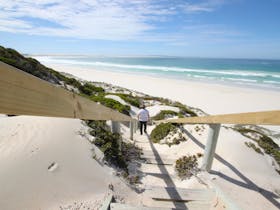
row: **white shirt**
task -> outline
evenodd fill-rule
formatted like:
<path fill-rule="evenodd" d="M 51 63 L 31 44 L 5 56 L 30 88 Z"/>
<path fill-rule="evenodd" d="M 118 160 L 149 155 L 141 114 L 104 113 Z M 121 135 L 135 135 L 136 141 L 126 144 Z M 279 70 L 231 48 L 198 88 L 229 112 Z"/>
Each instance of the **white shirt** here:
<path fill-rule="evenodd" d="M 139 120 L 140 121 L 147 122 L 149 119 L 149 112 L 145 109 L 140 109 L 137 115 Z"/>

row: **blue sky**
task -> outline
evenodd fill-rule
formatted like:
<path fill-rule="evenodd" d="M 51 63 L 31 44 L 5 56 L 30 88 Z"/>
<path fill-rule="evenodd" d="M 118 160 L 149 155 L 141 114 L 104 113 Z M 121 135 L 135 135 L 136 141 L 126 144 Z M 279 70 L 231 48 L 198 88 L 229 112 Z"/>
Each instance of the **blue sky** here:
<path fill-rule="evenodd" d="M 11 1 L 0 0 L 0 45 L 13 48 L 23 53 L 38 54 L 82 54 L 105 55 L 163 55 L 205 57 L 259 58 L 267 58 L 280 59 L 280 0 L 201 0 L 108 0 L 67 0 L 62 1 L 56 0 L 15 0 Z"/>

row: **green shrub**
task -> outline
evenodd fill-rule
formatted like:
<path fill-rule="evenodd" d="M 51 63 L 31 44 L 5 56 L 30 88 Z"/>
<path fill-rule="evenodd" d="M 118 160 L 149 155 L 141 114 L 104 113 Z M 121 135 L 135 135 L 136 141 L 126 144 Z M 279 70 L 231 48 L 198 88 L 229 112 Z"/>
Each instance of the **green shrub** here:
<path fill-rule="evenodd" d="M 169 104 L 171 105 L 179 108 L 180 109 L 179 114 L 181 114 L 181 117 L 183 114 L 183 116 L 187 115 L 193 117 L 198 115 L 190 109 L 185 105 L 179 102 L 174 102 L 176 103 Z"/>
<path fill-rule="evenodd" d="M 255 130 L 242 127 L 240 128 L 235 128 L 235 130 L 236 130 L 242 134 L 244 136 L 253 140 L 257 142 L 259 146 L 263 149 L 265 153 L 271 155 L 280 166 L 280 154 L 279 147 L 271 138 L 260 132 Z M 255 138 L 249 135 L 249 133 L 253 133 L 258 134 L 259 138 Z"/>
<path fill-rule="evenodd" d="M 129 115 L 130 107 L 131 106 L 121 104 L 121 103 L 113 99 L 109 98 L 105 98 L 103 94 L 98 94 L 100 95 L 94 95 L 90 97 L 90 99 L 96 102 L 100 102 L 103 105 L 108 107 L 112 109 L 114 109 L 124 114 Z"/>
<path fill-rule="evenodd" d="M 197 158 L 195 155 L 189 156 L 184 156 L 176 160 L 175 169 L 176 172 L 178 176 L 182 179 L 190 178 L 190 177 L 198 172 L 198 165 Z"/>
<path fill-rule="evenodd" d="M 178 114 L 177 112 L 170 110 L 163 110 L 155 116 L 154 115 L 153 120 L 162 120 L 166 118 L 166 117 L 171 115 L 172 116 L 177 116 Z"/>
<path fill-rule="evenodd" d="M 113 99 L 109 98 L 105 98 L 103 94 L 98 94 L 100 95 L 95 96 L 97 95 L 93 95 L 89 98 L 92 100 L 96 102 L 100 102 L 103 105 L 116 110 L 124 114 L 129 115 L 130 107 L 131 106 L 121 104 L 121 103 Z"/>
<path fill-rule="evenodd" d="M 94 144 L 100 148 L 100 149 L 104 154 L 105 160 L 114 165 L 127 170 L 127 164 L 125 158 L 125 157 L 119 149 L 120 147 L 119 143 L 121 142 L 121 137 L 119 134 L 111 132 L 105 121 L 86 121 L 88 126 L 92 128 L 92 131 L 89 133 L 96 138 L 95 139 Z"/>
<path fill-rule="evenodd" d="M 250 142 L 245 142 L 245 145 L 250 148 L 254 149 L 257 153 L 263 154 L 263 153 L 260 148 L 256 147 L 256 145 L 254 143 Z"/>
<path fill-rule="evenodd" d="M 133 106 L 137 107 L 139 108 L 141 104 L 140 98 L 139 97 L 135 97 L 131 95 L 127 94 L 123 94 L 119 93 L 117 94 L 113 94 L 118 96 L 126 102 L 132 105 Z"/>
<path fill-rule="evenodd" d="M 19 69 L 35 76 L 52 83 L 60 85 L 60 81 L 54 73 L 54 70 L 52 70 L 39 63 L 38 61 L 32 58 L 27 58 L 22 55 L 15 50 L 9 48 L 5 48 L 1 46 L 0 47 L 0 60 Z M 59 74 L 57 71 L 57 75 Z"/>
<path fill-rule="evenodd" d="M 64 80 L 66 84 L 71 85 L 79 89 L 80 89 L 80 88 L 82 85 L 79 81 L 74 78 L 67 78 L 67 76 Z"/>
<path fill-rule="evenodd" d="M 86 94 L 86 95 L 90 96 L 95 93 L 103 93 L 104 91 L 104 89 L 100 87 L 95 86 L 89 83 L 85 83 L 85 84 L 80 86 L 79 89 L 82 94 Z"/>
<path fill-rule="evenodd" d="M 170 132 L 175 130 L 176 128 L 176 126 L 170 123 L 162 123 L 158 125 L 152 130 L 151 135 L 151 140 L 155 143 L 157 143 L 162 139 L 167 136 Z"/>

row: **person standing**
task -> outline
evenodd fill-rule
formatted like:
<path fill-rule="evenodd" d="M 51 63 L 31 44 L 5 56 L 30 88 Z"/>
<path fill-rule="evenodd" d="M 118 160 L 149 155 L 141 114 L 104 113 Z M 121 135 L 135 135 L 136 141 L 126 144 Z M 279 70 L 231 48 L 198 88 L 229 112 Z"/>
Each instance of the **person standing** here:
<path fill-rule="evenodd" d="M 143 132 L 143 126 L 144 128 L 144 132 L 147 133 L 147 123 L 150 119 L 149 112 L 145 107 L 145 105 L 142 105 L 140 110 L 139 111 L 137 115 L 138 120 L 140 124 L 140 133 L 142 136 Z"/>

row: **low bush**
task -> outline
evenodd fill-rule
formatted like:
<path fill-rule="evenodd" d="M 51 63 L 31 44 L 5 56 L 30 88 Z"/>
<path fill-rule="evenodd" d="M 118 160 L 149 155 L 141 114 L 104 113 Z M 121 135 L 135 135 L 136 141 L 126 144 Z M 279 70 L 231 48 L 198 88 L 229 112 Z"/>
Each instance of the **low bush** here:
<path fill-rule="evenodd" d="M 178 114 L 177 112 L 170 110 L 163 110 L 155 116 L 154 115 L 153 120 L 162 120 L 168 118 L 166 117 L 171 117 L 179 115 Z"/>
<path fill-rule="evenodd" d="M 184 156 L 176 160 L 175 169 L 176 172 L 178 176 L 182 179 L 190 178 L 191 176 L 196 174 L 199 170 L 198 168 L 198 164 L 197 157 L 194 155 L 190 155 L 188 156 Z"/>
<path fill-rule="evenodd" d="M 85 83 L 85 84 L 80 86 L 79 88 L 80 92 L 89 96 L 91 96 L 93 94 L 99 93 L 103 93 L 104 91 L 104 89 L 100 87 L 95 86 L 89 83 Z"/>
<path fill-rule="evenodd" d="M 155 143 L 157 143 L 168 135 L 170 132 L 175 130 L 176 128 L 176 126 L 170 123 L 162 123 L 158 125 L 152 130 L 151 135 L 151 140 Z"/>
<path fill-rule="evenodd" d="M 139 108 L 141 104 L 141 102 L 139 97 L 135 97 L 131 95 L 127 94 L 123 94 L 119 93 L 118 94 L 114 94 L 118 96 L 126 102 L 132 105 L 133 106 L 134 106 Z"/>
<path fill-rule="evenodd" d="M 105 160 L 114 165 L 120 168 L 127 170 L 127 164 L 125 158 L 125 157 L 122 153 L 119 148 L 120 148 L 121 137 L 119 134 L 113 133 L 110 130 L 105 121 L 93 121 L 89 120 L 91 121 L 86 121 L 87 125 L 92 128 L 92 131 L 89 133 L 96 138 L 95 139 L 94 144 L 100 148 L 100 149 L 104 154 Z"/>
<path fill-rule="evenodd" d="M 82 85 L 79 81 L 74 78 L 65 78 L 65 80 L 64 80 L 66 84 L 71 85 L 79 89 L 80 89 L 80 88 Z"/>
<path fill-rule="evenodd" d="M 131 106 L 121 104 L 121 103 L 113 99 L 109 98 L 105 98 L 103 94 L 98 94 L 100 95 L 93 95 L 89 98 L 92 100 L 96 102 L 100 102 L 103 105 L 116 110 L 124 114 L 129 115 L 130 107 Z"/>
<path fill-rule="evenodd" d="M 185 105 L 179 102 L 174 102 L 176 103 L 172 103 L 171 105 L 179 108 L 180 109 L 179 114 L 182 116 L 187 116 L 185 115 L 189 116 L 193 117 L 198 115 Z"/>
<path fill-rule="evenodd" d="M 271 155 L 280 166 L 280 152 L 279 147 L 271 138 L 260 132 L 255 130 L 242 127 L 238 128 L 235 128 L 235 131 L 236 130 L 242 134 L 244 136 L 253 140 L 257 142 L 259 146 L 263 149 L 265 153 Z M 249 134 L 258 134 L 254 136 L 259 136 L 257 137 L 253 137 Z"/>
<path fill-rule="evenodd" d="M 256 147 L 256 145 L 254 143 L 250 142 L 245 142 L 245 145 L 250 148 L 254 149 L 257 153 L 263 154 L 263 153 L 260 148 Z"/>

